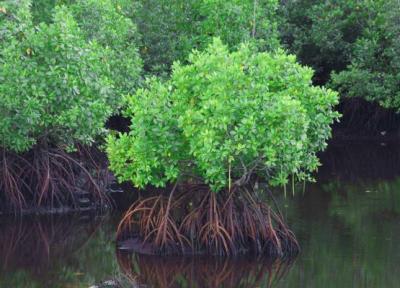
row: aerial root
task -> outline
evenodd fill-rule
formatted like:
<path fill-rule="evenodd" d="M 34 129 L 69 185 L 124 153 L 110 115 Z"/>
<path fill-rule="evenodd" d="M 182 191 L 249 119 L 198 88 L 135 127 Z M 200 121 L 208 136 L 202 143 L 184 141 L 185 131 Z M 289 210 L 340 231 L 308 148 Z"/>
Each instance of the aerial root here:
<path fill-rule="evenodd" d="M 16 212 L 21 211 L 25 209 L 39 207 L 60 207 L 65 206 L 75 208 L 79 208 L 79 203 L 77 203 L 78 194 L 83 193 L 89 194 L 91 199 L 96 203 L 103 204 L 108 203 L 108 199 L 105 193 L 107 176 L 105 172 L 94 158 L 94 153 L 83 147 L 79 147 L 77 152 L 73 154 L 69 154 L 59 148 L 51 148 L 46 147 L 36 147 L 30 151 L 21 155 L 7 151 L 2 150 L 0 156 L 0 191 L 3 191 L 3 195 L 0 194 L 0 199 L 3 198 L 3 210 L 11 209 Z"/>
<path fill-rule="evenodd" d="M 141 239 L 143 247 L 150 247 L 153 254 L 201 254 L 224 255 L 236 255 L 248 253 L 265 254 L 277 257 L 284 257 L 290 255 L 296 255 L 299 251 L 299 245 L 294 235 L 285 223 L 283 218 L 279 215 L 265 202 L 256 200 L 254 193 L 250 190 L 243 188 L 215 193 L 204 186 L 180 187 L 174 186 L 168 196 L 162 193 L 158 195 L 141 198 L 134 203 L 128 210 L 121 221 L 117 231 L 117 238 L 121 240 L 132 237 L 137 237 Z"/>

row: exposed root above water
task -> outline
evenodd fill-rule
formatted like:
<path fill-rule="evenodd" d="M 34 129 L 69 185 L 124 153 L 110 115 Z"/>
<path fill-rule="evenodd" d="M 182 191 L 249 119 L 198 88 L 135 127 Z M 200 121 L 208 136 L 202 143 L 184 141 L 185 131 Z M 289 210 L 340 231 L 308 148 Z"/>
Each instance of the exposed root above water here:
<path fill-rule="evenodd" d="M 82 207 L 82 199 L 89 200 L 101 204 L 107 203 L 107 198 L 105 192 L 108 177 L 107 170 L 97 164 L 99 162 L 93 158 L 96 153 L 80 146 L 74 154 L 67 153 L 61 149 L 54 147 L 38 146 L 30 151 L 21 155 L 0 149 L 0 199 L 2 203 L 0 210 L 12 210 L 17 212 L 29 209 L 42 207 L 55 208 L 65 206 L 74 208 L 78 208 Z"/>
<path fill-rule="evenodd" d="M 137 239 L 132 242 L 124 242 L 124 248 L 130 248 L 152 254 L 193 254 L 236 255 L 249 253 L 269 255 L 275 257 L 282 257 L 290 255 L 296 255 L 299 251 L 299 245 L 292 231 L 288 229 L 281 215 L 277 214 L 266 202 L 258 200 L 254 192 L 245 188 L 241 188 L 215 193 L 209 190 L 207 186 L 194 185 L 182 187 L 175 186 L 170 193 L 141 198 L 134 203 L 125 214 L 118 228 L 117 235 L 119 240 L 130 238 Z"/>

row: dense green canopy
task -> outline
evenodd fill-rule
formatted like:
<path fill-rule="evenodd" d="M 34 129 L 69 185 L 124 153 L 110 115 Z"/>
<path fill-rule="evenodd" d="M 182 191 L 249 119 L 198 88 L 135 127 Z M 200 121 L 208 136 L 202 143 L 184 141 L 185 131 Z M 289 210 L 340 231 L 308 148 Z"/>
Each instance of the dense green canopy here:
<path fill-rule="evenodd" d="M 189 55 L 189 65 L 183 65 L 178 62 L 174 64 L 171 78 L 165 82 L 153 78 L 148 80 L 147 89 L 141 89 L 134 95 L 127 98 L 127 106 L 123 114 L 131 119 L 130 132 L 108 137 L 108 151 L 111 168 L 121 180 L 130 180 L 137 186 L 142 187 L 148 184 L 162 186 L 170 181 L 183 180 L 187 175 L 198 176 L 217 190 L 236 184 L 242 184 L 252 173 L 259 173 L 275 184 L 284 184 L 289 174 L 294 174 L 303 179 L 318 166 L 317 152 L 325 148 L 326 142 L 330 135 L 330 125 L 339 115 L 331 110 L 337 102 L 337 94 L 329 90 L 311 86 L 312 69 L 298 65 L 295 57 L 286 55 L 281 51 L 274 53 L 258 53 L 244 44 L 237 51 L 231 53 L 217 38 L 204 52 L 195 52 Z"/>
<path fill-rule="evenodd" d="M 95 137 L 104 132 L 104 123 L 119 105 L 122 93 L 132 92 L 138 81 L 141 63 L 131 35 L 135 30 L 134 24 L 118 12 L 110 0 L 100 1 L 77 1 L 74 7 L 59 6 L 55 7 L 52 23 L 33 24 L 29 0 L 18 1 L 3 1 L 0 16 L 1 31 L 0 36 L 0 129 L 1 147 L 19 152 L 28 150 L 39 141 L 45 141 L 55 145 L 70 146 L 77 142 L 89 144 L 93 142 Z M 90 26 L 91 21 L 102 22 L 95 29 Z M 88 17 L 84 15 L 89 11 L 95 14 Z"/>

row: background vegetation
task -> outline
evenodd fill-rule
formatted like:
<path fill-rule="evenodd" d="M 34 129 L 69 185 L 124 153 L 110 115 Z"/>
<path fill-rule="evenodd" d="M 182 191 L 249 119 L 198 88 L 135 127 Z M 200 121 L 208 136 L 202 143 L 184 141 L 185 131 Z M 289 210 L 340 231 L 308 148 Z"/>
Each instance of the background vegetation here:
<path fill-rule="evenodd" d="M 368 24 L 363 33 L 355 43 L 351 55 L 351 62 L 344 71 L 339 71 L 332 75 L 332 87 L 334 87 L 345 97 L 362 97 L 369 101 L 374 101 L 386 108 L 400 109 L 400 5 L 400 1 L 387 1 L 375 8 L 375 16 L 369 19 Z"/>
<path fill-rule="evenodd" d="M 169 74 L 173 61 L 186 61 L 189 54 L 193 49 L 204 50 L 211 42 L 213 37 L 218 37 L 230 47 L 235 48 L 242 42 L 255 41 L 262 50 L 278 48 L 279 44 L 277 31 L 276 12 L 278 5 L 278 0 L 234 0 L 230 1 L 216 0 L 186 0 L 143 0 L 135 2 L 135 6 L 129 14 L 132 20 L 137 22 L 139 31 L 142 36 L 141 54 L 145 64 L 145 70 L 152 74 Z M 126 7 L 132 7 L 132 1 L 124 0 Z"/>
<path fill-rule="evenodd" d="M 338 90 L 342 98 L 351 97 L 360 98 L 377 103 L 387 108 L 399 109 L 399 84 L 400 62 L 399 58 L 400 16 L 400 3 L 395 0 L 382 1 L 376 0 L 356 1 L 358 0 L 320 1 L 310 0 L 290 1 L 282 0 L 279 10 L 280 23 L 279 28 L 283 45 L 298 56 L 301 63 L 312 66 L 316 71 L 315 84 L 328 84 Z"/>

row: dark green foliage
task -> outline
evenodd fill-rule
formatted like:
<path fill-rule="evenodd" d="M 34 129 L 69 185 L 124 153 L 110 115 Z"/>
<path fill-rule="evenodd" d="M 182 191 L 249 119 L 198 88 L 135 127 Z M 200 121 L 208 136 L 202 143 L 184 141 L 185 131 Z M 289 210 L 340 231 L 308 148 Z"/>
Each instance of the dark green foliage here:
<path fill-rule="evenodd" d="M 315 68 L 317 72 L 314 82 L 320 84 L 328 83 L 332 87 L 339 91 L 342 97 L 356 97 L 379 103 L 382 107 L 400 110 L 400 3 L 396 0 L 367 0 L 363 1 L 353 0 L 321 1 L 311 0 L 287 1 L 281 0 L 280 11 L 281 22 L 280 29 L 281 37 L 285 46 L 299 57 L 300 61 Z"/>
<path fill-rule="evenodd" d="M 374 101 L 387 108 L 393 108 L 400 111 L 400 2 L 394 0 L 390 0 L 385 3 L 382 8 L 376 11 L 376 16 L 369 21 L 368 25 L 363 34 L 357 41 L 354 46 L 352 53 L 351 63 L 346 70 L 333 75 L 332 80 L 332 86 L 339 90 L 342 95 L 348 97 L 361 97 L 369 101 Z"/>
<path fill-rule="evenodd" d="M 301 63 L 311 66 L 316 70 L 316 79 L 313 79 L 318 83 L 325 83 L 329 78 L 331 71 L 342 71 L 350 62 L 354 47 L 357 40 L 363 33 L 370 19 L 375 17 L 376 13 L 385 1 L 381 0 L 367 0 L 363 1 L 355 0 L 329 0 L 325 1 L 313 0 L 281 0 L 280 11 L 281 20 L 280 29 L 281 37 L 284 45 L 293 53 L 297 55 Z"/>
<path fill-rule="evenodd" d="M 0 49 L 4 49 L 13 38 L 20 39 L 25 35 L 22 33 L 32 25 L 32 19 L 30 11 L 30 1 L 5 1 L 0 3 Z M 3 53 L 4 52 L 0 51 L 0 64 L 4 62 L 3 57 Z"/>
<path fill-rule="evenodd" d="M 134 7 L 125 0 L 124 9 L 130 8 L 132 20 L 136 21 L 143 39 L 141 50 L 142 57 L 147 71 L 158 74 L 168 72 L 172 63 L 177 60 L 184 61 L 193 49 L 203 50 L 211 41 L 212 37 L 218 36 L 231 47 L 236 47 L 242 42 L 250 41 L 254 38 L 257 39 L 257 44 L 262 50 L 278 47 L 275 13 L 277 6 L 277 0 L 234 0 L 230 1 L 220 0 L 144 0 L 138 1 L 138 5 Z"/>

